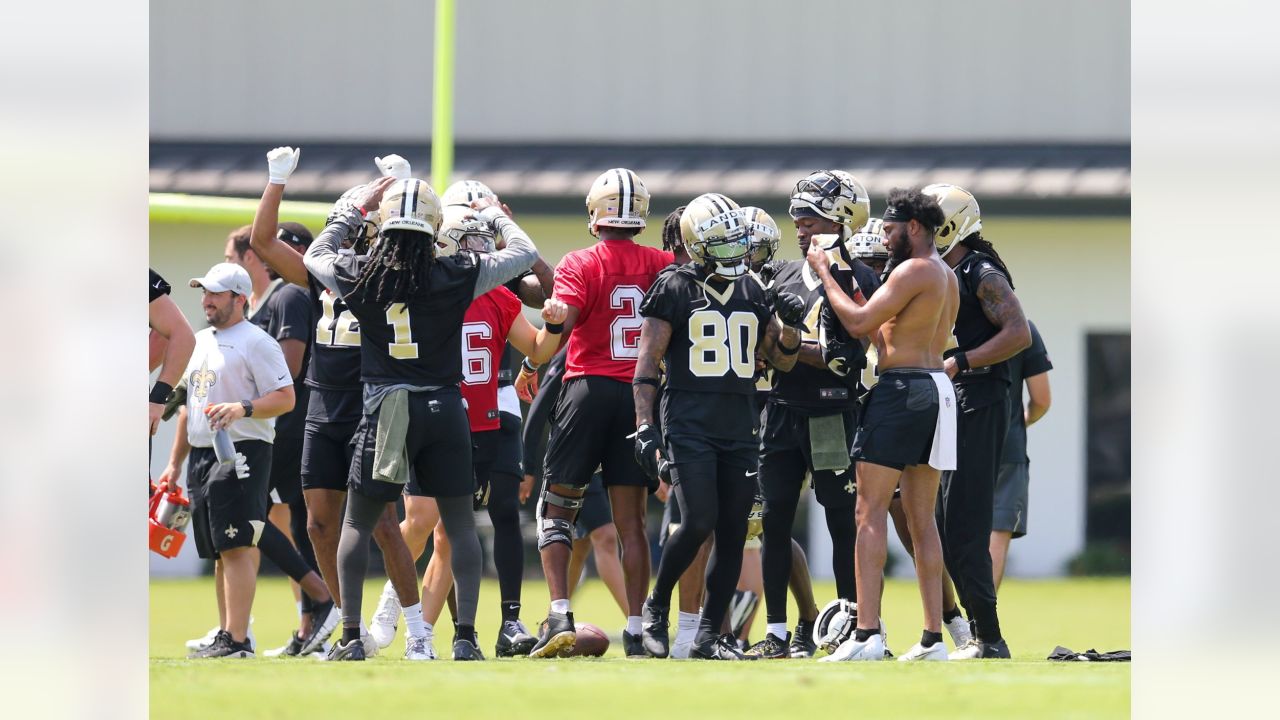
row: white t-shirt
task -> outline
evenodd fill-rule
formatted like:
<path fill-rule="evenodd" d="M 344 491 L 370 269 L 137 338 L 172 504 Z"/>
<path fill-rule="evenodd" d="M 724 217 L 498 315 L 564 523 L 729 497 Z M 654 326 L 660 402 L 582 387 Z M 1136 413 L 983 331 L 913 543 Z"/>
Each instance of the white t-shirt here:
<path fill-rule="evenodd" d="M 188 385 L 187 400 L 187 429 L 188 441 L 192 447 L 212 447 L 214 438 L 204 411 L 212 404 L 256 399 L 272 391 L 294 385 L 280 344 L 260 328 L 248 321 L 241 321 L 223 331 L 207 328 L 195 334 L 196 344 L 185 374 Z M 275 420 L 252 417 L 234 421 L 228 429 L 231 441 L 254 440 L 273 442 Z"/>

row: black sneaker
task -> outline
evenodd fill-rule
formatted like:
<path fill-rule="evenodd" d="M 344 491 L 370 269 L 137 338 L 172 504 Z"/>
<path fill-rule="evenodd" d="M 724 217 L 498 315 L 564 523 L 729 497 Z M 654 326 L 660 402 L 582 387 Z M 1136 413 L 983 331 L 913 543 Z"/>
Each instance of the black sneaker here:
<path fill-rule="evenodd" d="M 529 633 L 526 627 L 519 620 L 511 621 L 503 621 L 497 640 L 495 648 L 495 656 L 501 658 L 523 656 L 527 656 L 538 640 Z"/>
<path fill-rule="evenodd" d="M 334 643 L 326 659 L 329 661 L 363 661 L 367 658 L 364 649 L 364 645 L 360 639 L 355 639 L 350 641 L 345 644 L 341 641 Z"/>
<path fill-rule="evenodd" d="M 813 638 L 813 622 L 801 620 L 797 623 L 795 632 L 791 634 L 789 652 L 790 658 L 810 658 L 814 656 L 817 650 L 817 646 Z"/>
<path fill-rule="evenodd" d="M 536 658 L 552 658 L 562 656 L 573 648 L 576 642 L 576 632 L 572 612 L 564 613 L 549 612 L 548 617 L 541 623 L 538 640 L 529 652 L 529 657 Z"/>
<path fill-rule="evenodd" d="M 477 643 L 470 639 L 458 637 L 454 639 L 453 648 L 453 660 L 458 661 L 483 661 L 485 658 Z"/>
<path fill-rule="evenodd" d="M 622 637 L 625 657 L 630 658 L 646 658 L 650 655 L 646 652 L 643 640 L 643 633 L 640 635 L 633 635 L 623 629 Z"/>
<path fill-rule="evenodd" d="M 787 638 L 783 639 L 767 633 L 765 639 L 755 644 L 744 653 L 745 658 L 750 660 L 761 659 L 785 659 L 791 657 L 788 643 L 791 638 L 791 633 L 788 633 Z"/>
<path fill-rule="evenodd" d="M 1010 659 L 1011 655 L 1010 651 L 1005 640 L 1002 639 L 994 643 L 980 642 L 981 651 L 980 658 L 985 659 Z"/>
<path fill-rule="evenodd" d="M 643 604 L 643 626 L 642 639 L 644 652 L 653 658 L 666 658 L 669 654 L 669 607 L 656 605 L 651 597 Z"/>
<path fill-rule="evenodd" d="M 303 647 L 303 641 L 295 631 L 291 636 L 290 640 L 285 646 L 264 652 L 264 657 L 295 657 L 300 655 Z"/>
<path fill-rule="evenodd" d="M 331 600 L 327 602 L 317 604 L 310 613 L 311 627 L 309 634 L 303 640 L 300 654 L 307 655 L 321 650 L 340 623 L 341 614 L 334 602 Z"/>
<path fill-rule="evenodd" d="M 734 636 L 727 634 L 717 637 L 704 639 L 700 642 L 695 641 L 690 654 L 691 659 L 718 660 L 747 660 L 745 656 L 737 650 Z"/>
<path fill-rule="evenodd" d="M 255 656 L 254 650 L 247 641 L 243 642 L 236 642 L 228 632 L 222 631 L 209 647 L 190 656 L 192 658 L 251 658 Z"/>

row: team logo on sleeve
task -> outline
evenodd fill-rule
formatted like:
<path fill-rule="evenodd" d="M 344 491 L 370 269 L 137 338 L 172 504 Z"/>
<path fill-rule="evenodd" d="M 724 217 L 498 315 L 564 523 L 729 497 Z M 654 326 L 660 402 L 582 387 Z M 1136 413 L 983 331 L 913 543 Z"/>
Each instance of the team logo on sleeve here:
<path fill-rule="evenodd" d="M 190 385 L 196 398 L 207 398 L 209 390 L 212 386 L 216 384 L 216 373 L 208 369 L 207 357 L 199 369 L 192 371 L 189 380 Z"/>

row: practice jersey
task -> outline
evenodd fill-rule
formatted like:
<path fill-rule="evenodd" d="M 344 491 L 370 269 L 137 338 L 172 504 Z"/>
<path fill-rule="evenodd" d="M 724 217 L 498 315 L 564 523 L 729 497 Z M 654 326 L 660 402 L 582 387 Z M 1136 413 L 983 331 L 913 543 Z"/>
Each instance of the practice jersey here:
<path fill-rule="evenodd" d="M 251 400 L 292 384 L 284 355 L 277 341 L 251 322 L 241 321 L 226 329 L 205 328 L 195 334 L 196 344 L 185 372 L 187 383 L 187 434 L 189 444 L 195 447 L 212 447 L 213 437 L 205 412 L 210 405 Z M 270 443 L 275 439 L 275 418 L 246 417 L 235 421 L 228 427 L 228 433 L 233 442 L 244 440 L 260 440 Z"/>
<path fill-rule="evenodd" d="M 306 385 L 314 390 L 308 404 L 308 420 L 315 422 L 348 422 L 360 419 L 363 412 L 361 398 L 361 345 L 360 324 L 343 299 L 337 296 L 312 276 L 308 275 L 309 297 L 316 322 L 311 357 L 306 376 Z"/>
<path fill-rule="evenodd" d="M 770 401 L 796 409 L 801 414 L 834 414 L 843 412 L 852 406 L 864 390 L 860 382 L 860 367 L 849 367 L 847 375 L 840 376 L 828 369 L 822 369 L 799 362 L 788 372 L 773 371 Z M 827 299 L 823 283 L 804 259 L 782 262 L 777 266 L 772 286 L 775 291 L 793 293 L 801 298 L 805 306 L 804 326 L 808 330 L 802 330 L 802 341 L 823 344 L 827 341 L 821 326 L 821 313 Z M 838 252 L 829 252 L 833 275 L 841 288 L 849 294 L 855 281 L 865 297 L 869 297 L 880 285 L 873 271 L 860 261 L 847 262 Z M 836 331 L 839 341 L 861 345 L 858 340 L 850 337 L 843 327 L 837 323 Z"/>
<path fill-rule="evenodd" d="M 971 250 L 954 269 L 958 282 L 960 304 L 954 329 L 954 336 L 957 346 L 946 350 L 943 357 L 950 357 L 958 352 L 971 350 L 988 341 L 999 332 L 999 328 L 989 320 L 983 310 L 978 290 L 983 279 L 992 275 L 999 275 L 1007 280 L 1008 276 L 989 255 Z M 1008 394 L 1009 372 L 1007 361 L 961 372 L 952 380 L 956 387 L 957 400 L 962 408 L 973 409 L 984 407 L 994 402 L 1005 402 Z"/>
<path fill-rule="evenodd" d="M 307 413 L 309 393 L 305 381 L 305 375 L 310 363 L 311 346 L 314 335 L 314 316 L 307 291 L 300 287 L 287 283 L 282 279 L 276 279 L 271 284 L 266 295 L 250 313 L 248 319 L 277 341 L 296 340 L 303 343 L 304 351 L 302 370 L 294 381 L 296 403 L 294 409 L 276 419 L 276 433 L 278 437 L 301 438 Z"/>
<path fill-rule="evenodd" d="M 465 313 L 471 303 L 479 269 L 475 256 L 467 251 L 433 260 L 422 283 L 424 290 L 414 295 L 408 303 L 387 303 L 369 301 L 377 288 L 363 286 L 357 293 L 355 286 L 369 260 L 368 256 L 340 254 L 334 265 L 334 275 L 348 308 L 359 322 L 361 341 L 361 378 L 364 383 L 427 386 L 458 385 L 462 379 L 462 326 Z"/>
<path fill-rule="evenodd" d="M 153 269 L 149 269 L 149 303 L 154 301 L 162 296 L 170 294 L 171 290 L 170 284 L 166 281 Z"/>
<path fill-rule="evenodd" d="M 566 254 L 556 269 L 554 296 L 580 311 L 569 338 L 565 380 L 587 375 L 602 376 L 629 383 L 633 376 L 639 352 L 639 340 L 642 322 L 640 306 L 659 271 L 674 260 L 672 253 L 640 245 L 631 240 L 601 240 L 591 247 Z"/>
<path fill-rule="evenodd" d="M 756 354 L 758 343 L 773 312 L 759 278 L 750 274 L 727 282 L 720 278 L 703 276 L 702 271 L 688 264 L 663 272 L 646 295 L 640 309 L 641 316 L 667 321 L 671 326 L 671 336 L 664 357 L 666 379 L 662 400 L 662 425 L 665 433 L 684 433 L 731 439 L 750 439 L 759 424 L 756 409 Z"/>
<path fill-rule="evenodd" d="M 472 432 L 496 430 L 501 426 L 498 399 L 498 381 L 509 331 L 521 312 L 521 303 L 515 295 L 505 287 L 500 286 L 474 300 L 466 312 L 462 329 L 462 395 L 467 404 L 467 410 Z"/>

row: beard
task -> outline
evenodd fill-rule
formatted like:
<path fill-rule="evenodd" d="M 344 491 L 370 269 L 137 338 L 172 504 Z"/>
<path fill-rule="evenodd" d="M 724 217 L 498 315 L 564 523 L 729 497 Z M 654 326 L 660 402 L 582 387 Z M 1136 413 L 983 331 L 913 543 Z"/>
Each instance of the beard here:
<path fill-rule="evenodd" d="M 232 311 L 232 307 L 216 308 L 206 311 L 205 316 L 208 325 L 216 328 L 224 325 L 229 321 Z"/>
<path fill-rule="evenodd" d="M 911 248 L 909 239 L 902 237 L 899 241 L 895 242 L 889 247 L 890 253 L 890 261 L 895 264 L 905 261 L 911 257 Z"/>

